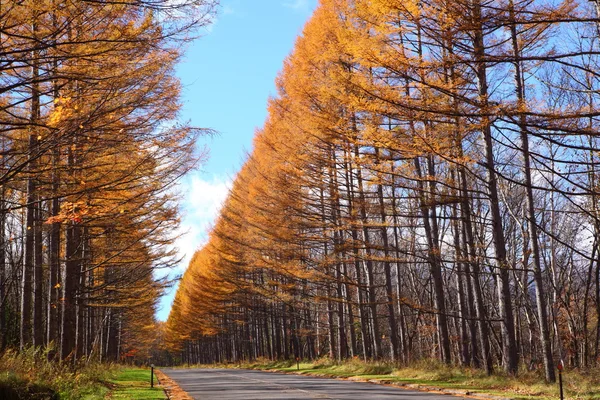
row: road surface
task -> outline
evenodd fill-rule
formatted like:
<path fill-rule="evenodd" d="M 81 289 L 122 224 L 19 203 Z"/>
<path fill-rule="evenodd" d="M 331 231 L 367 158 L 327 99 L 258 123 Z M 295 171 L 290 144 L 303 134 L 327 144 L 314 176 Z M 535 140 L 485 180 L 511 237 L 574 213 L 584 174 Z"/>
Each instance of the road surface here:
<path fill-rule="evenodd" d="M 274 399 L 297 400 L 311 399 L 376 400 L 446 400 L 459 399 L 447 395 L 413 391 L 397 388 L 367 383 L 276 373 L 248 370 L 220 369 L 160 369 L 178 383 L 180 387 L 195 399 L 204 400 L 253 400 Z"/>

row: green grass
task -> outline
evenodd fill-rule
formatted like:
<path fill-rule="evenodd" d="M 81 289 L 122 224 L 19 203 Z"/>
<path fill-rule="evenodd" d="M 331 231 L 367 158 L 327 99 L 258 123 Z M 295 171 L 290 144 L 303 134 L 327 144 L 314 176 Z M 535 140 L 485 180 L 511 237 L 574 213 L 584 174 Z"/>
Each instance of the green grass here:
<path fill-rule="evenodd" d="M 155 386 L 158 382 L 155 375 L 154 380 L 155 388 L 150 388 L 150 370 L 138 368 L 126 368 L 119 371 L 116 376 L 108 381 L 111 384 L 112 388 L 109 398 L 114 399 L 158 400 L 167 398 L 162 389 Z"/>
<path fill-rule="evenodd" d="M 398 385 L 424 389 L 435 388 L 457 391 L 466 391 L 475 395 L 480 394 L 494 395 L 521 400 L 534 398 L 544 400 L 557 399 L 559 394 L 558 384 L 547 384 L 540 372 L 521 371 L 518 377 L 507 376 L 500 371 L 489 377 L 480 370 L 446 365 L 430 361 L 415 364 L 408 367 L 398 367 L 390 363 L 374 362 L 364 362 L 357 359 L 338 364 L 326 358 L 312 362 L 300 362 L 298 371 L 296 361 L 271 362 L 266 359 L 251 363 L 221 365 L 218 367 L 257 369 L 318 376 L 348 378 L 354 380 L 373 380 Z M 580 400 L 600 400 L 600 370 L 589 371 L 567 371 L 563 374 L 566 398 Z"/>

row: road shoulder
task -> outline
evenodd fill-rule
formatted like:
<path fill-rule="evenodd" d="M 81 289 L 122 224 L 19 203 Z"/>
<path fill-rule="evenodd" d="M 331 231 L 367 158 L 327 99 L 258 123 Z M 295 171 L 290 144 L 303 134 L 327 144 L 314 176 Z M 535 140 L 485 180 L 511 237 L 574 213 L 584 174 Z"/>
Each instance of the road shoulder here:
<path fill-rule="evenodd" d="M 155 369 L 155 373 L 169 400 L 193 400 L 193 398 L 177 384 L 177 382 L 172 379 L 167 375 L 160 370 Z"/>

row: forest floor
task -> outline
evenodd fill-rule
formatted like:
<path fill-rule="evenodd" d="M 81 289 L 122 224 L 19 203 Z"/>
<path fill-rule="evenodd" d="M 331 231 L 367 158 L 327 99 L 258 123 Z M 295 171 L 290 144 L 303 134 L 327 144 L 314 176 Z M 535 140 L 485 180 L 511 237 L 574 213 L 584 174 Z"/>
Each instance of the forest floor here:
<path fill-rule="evenodd" d="M 264 360 L 251 363 L 216 365 L 212 367 L 224 368 L 240 368 L 308 375 L 401 386 L 412 389 L 479 398 L 501 399 L 559 399 L 559 384 L 547 384 L 540 372 L 530 371 L 522 371 L 518 377 L 512 377 L 498 372 L 489 377 L 480 370 L 441 365 L 430 361 L 412 366 L 399 368 L 387 363 L 370 363 L 354 360 L 343 363 L 333 363 L 328 359 L 311 362 L 271 362 Z M 567 371 L 563 373 L 565 399 L 600 400 L 600 370 L 583 371 Z"/>

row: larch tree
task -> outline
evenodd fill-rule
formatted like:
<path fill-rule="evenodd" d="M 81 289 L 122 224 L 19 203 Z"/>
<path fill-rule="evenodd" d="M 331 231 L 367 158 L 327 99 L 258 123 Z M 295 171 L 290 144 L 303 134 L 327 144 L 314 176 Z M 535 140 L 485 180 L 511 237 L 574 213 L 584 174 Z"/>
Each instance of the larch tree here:
<path fill-rule="evenodd" d="M 211 1 L 57 2 L 57 0 L 3 2 L 0 38 L 3 53 L 1 82 L 2 170 L 0 176 L 2 187 L 0 310 L 2 346 L 53 346 L 62 358 L 78 358 L 98 353 L 103 357 L 118 359 L 122 351 L 117 339 L 125 328 L 133 332 L 143 328 L 138 324 L 123 325 L 121 320 L 137 306 L 150 316 L 167 282 L 158 271 L 175 265 L 177 258 L 173 246 L 178 218 L 176 199 L 172 193 L 176 180 L 196 165 L 201 157 L 193 148 L 197 137 L 206 131 L 178 123 L 180 87 L 173 70 L 182 52 L 182 44 L 198 34 L 197 28 L 208 24 L 216 3 Z"/>
<path fill-rule="evenodd" d="M 329 357 L 338 360 L 354 357 L 410 362 L 429 358 L 479 367 L 490 375 L 497 364 L 513 375 L 523 362 L 533 369 L 541 362 L 547 381 L 554 382 L 554 363 L 570 353 L 570 365 L 592 365 L 600 344 L 598 264 L 597 181 L 597 36 L 593 34 L 598 19 L 592 4 L 575 1 L 401 1 L 322 0 L 277 79 L 278 95 L 268 102 L 269 117 L 255 139 L 253 150 L 235 181 L 206 246 L 197 253 L 184 277 L 167 325 L 167 338 L 184 362 L 209 362 L 266 357 L 276 359 Z M 591 32 L 582 39 L 579 31 Z"/>

